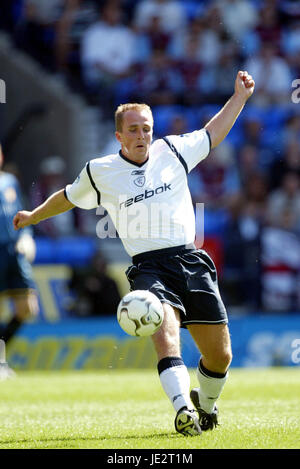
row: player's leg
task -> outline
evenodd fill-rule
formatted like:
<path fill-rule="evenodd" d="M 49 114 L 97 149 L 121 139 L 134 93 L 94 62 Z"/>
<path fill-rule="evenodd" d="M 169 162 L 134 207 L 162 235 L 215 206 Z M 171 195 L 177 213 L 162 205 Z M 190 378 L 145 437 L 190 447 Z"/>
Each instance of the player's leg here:
<path fill-rule="evenodd" d="M 164 320 L 162 326 L 152 337 L 158 360 L 157 366 L 160 380 L 163 388 L 171 403 L 177 413 L 175 420 L 175 427 L 178 432 L 187 435 L 196 435 L 201 433 L 197 417 L 195 415 L 189 394 L 190 384 L 190 377 L 187 369 L 182 359 L 180 349 L 180 318 L 179 311 L 168 304 L 163 303 L 164 315 Z"/>
<path fill-rule="evenodd" d="M 14 314 L 12 318 L 3 328 L 0 333 L 0 337 L 7 344 L 17 332 L 20 328 L 24 321 L 28 319 L 36 316 L 38 312 L 38 302 L 36 294 L 33 290 L 26 290 L 19 294 L 12 296 L 12 300 L 13 304 Z"/>
<path fill-rule="evenodd" d="M 0 336 L 7 344 L 17 332 L 26 319 L 36 316 L 38 311 L 38 303 L 37 296 L 32 278 L 32 269 L 30 264 L 24 255 L 16 252 L 15 246 L 11 244 L 5 248 L 6 254 L 6 267 L 3 280 L 0 284 L 5 292 L 6 296 L 12 299 L 14 311 L 13 317 L 4 327 L 0 332 Z"/>
<path fill-rule="evenodd" d="M 220 323 L 222 324 L 192 324 L 187 327 L 202 355 L 201 360 L 204 367 L 218 374 L 224 374 L 229 367 L 232 357 L 231 344 L 229 330 L 227 324 Z"/>
<path fill-rule="evenodd" d="M 191 397 L 193 402 L 199 413 L 201 426 L 203 430 L 211 429 L 217 425 L 217 411 L 216 402 L 220 395 L 226 382 L 228 375 L 228 370 L 232 357 L 230 337 L 227 324 L 191 324 L 188 328 L 201 354 L 197 371 L 197 376 L 200 386 L 191 391 Z"/>

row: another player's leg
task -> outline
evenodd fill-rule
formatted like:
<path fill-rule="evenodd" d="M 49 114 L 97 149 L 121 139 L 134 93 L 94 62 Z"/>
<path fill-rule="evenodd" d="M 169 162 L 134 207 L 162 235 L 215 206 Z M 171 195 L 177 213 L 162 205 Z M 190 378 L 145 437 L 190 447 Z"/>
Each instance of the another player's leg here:
<path fill-rule="evenodd" d="M 35 292 L 28 290 L 20 295 L 18 295 L 13 298 L 14 310 L 14 315 L 12 318 L 4 327 L 0 332 L 1 346 L 5 353 L 6 346 L 9 342 L 15 335 L 22 325 L 25 320 L 35 316 L 38 312 L 38 302 Z M 2 361 L 0 368 L 0 379 L 11 378 L 15 376 L 15 372 L 10 368 L 6 361 Z"/>
<path fill-rule="evenodd" d="M 38 312 L 38 302 L 36 294 L 31 290 L 27 290 L 21 294 L 17 294 L 12 297 L 14 309 L 14 314 L 12 318 L 3 328 L 0 332 L 0 337 L 7 345 L 9 341 L 13 338 L 23 324 L 25 320 L 36 316 Z"/>
<path fill-rule="evenodd" d="M 195 324 L 188 326 L 189 330 L 202 355 L 197 370 L 197 376 L 200 387 L 192 389 L 190 396 L 192 401 L 198 412 L 201 429 L 205 431 L 209 429 L 213 429 L 219 423 L 217 418 L 218 412 L 216 402 L 220 395 L 226 382 L 228 375 L 228 369 L 232 358 L 230 338 L 228 327 L 226 324 L 208 325 L 210 324 Z"/>
<path fill-rule="evenodd" d="M 178 432 L 188 436 L 199 435 L 201 432 L 197 415 L 194 409 L 189 395 L 190 383 L 190 379 L 188 371 L 181 357 L 180 348 L 180 321 L 179 312 L 174 308 L 167 304 L 163 304 L 164 312 L 164 320 L 160 329 L 152 337 L 158 359 L 158 370 L 161 383 L 163 388 L 175 410 L 177 412 L 175 420 L 175 427 Z"/>

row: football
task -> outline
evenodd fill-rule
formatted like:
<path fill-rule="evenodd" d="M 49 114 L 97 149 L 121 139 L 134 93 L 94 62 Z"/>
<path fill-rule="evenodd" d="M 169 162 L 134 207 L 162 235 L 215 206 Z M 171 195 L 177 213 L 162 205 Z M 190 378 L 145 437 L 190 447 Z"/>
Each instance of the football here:
<path fill-rule="evenodd" d="M 164 316 L 164 313 L 162 305 L 159 299 L 152 293 L 146 290 L 135 290 L 125 295 L 120 302 L 117 311 L 117 318 L 120 326 L 127 334 L 140 337 L 143 336 L 150 336 L 156 332 L 162 324 Z"/>

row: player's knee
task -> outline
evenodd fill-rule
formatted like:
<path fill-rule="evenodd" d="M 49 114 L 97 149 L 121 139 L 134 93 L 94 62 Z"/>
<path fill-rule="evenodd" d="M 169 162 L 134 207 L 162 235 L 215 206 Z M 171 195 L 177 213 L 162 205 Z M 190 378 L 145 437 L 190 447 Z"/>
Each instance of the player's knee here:
<path fill-rule="evenodd" d="M 231 349 L 227 348 L 223 348 L 206 355 L 205 358 L 205 366 L 211 371 L 219 373 L 225 373 L 229 367 L 232 360 L 232 354 Z"/>
<path fill-rule="evenodd" d="M 24 308 L 23 310 L 18 310 L 16 313 L 16 317 L 22 322 L 27 320 L 32 319 L 37 316 L 36 315 L 35 312 L 31 309 Z"/>
<path fill-rule="evenodd" d="M 226 349 L 228 350 L 223 351 L 222 357 L 223 367 L 227 369 L 230 365 L 232 360 L 232 353 L 231 349 Z"/>
<path fill-rule="evenodd" d="M 21 321 L 29 320 L 30 319 L 34 319 L 38 314 L 39 307 L 38 306 L 38 301 L 35 295 L 30 295 L 16 301 L 15 302 L 15 316 Z"/>
<path fill-rule="evenodd" d="M 230 349 L 226 348 L 227 349 L 222 349 L 216 354 L 215 359 L 215 365 L 217 369 L 216 371 L 222 372 L 226 372 L 230 365 L 232 360 L 232 353 Z"/>

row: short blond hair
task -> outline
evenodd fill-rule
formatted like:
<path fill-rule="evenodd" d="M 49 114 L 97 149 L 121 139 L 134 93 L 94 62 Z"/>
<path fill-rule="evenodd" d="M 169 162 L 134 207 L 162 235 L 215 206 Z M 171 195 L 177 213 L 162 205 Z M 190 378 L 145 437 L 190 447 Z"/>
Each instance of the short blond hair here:
<path fill-rule="evenodd" d="M 130 111 L 147 111 L 151 116 L 153 122 L 153 118 L 152 111 L 150 107 L 150 106 L 144 103 L 125 103 L 127 104 L 123 104 L 119 105 L 115 112 L 115 125 L 116 131 L 121 132 L 122 130 L 123 119 L 125 112 Z"/>

